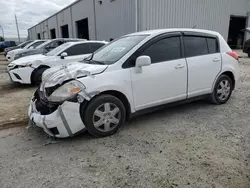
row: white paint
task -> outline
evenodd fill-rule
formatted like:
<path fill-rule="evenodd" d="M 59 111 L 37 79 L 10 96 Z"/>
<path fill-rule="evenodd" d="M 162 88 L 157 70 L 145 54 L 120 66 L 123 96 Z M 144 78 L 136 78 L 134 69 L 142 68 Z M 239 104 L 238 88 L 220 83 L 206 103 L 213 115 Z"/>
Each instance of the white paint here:
<path fill-rule="evenodd" d="M 178 60 L 164 62 L 156 63 L 149 66 L 142 67 L 142 73 L 137 73 L 134 68 L 130 68 L 132 86 L 133 90 L 135 110 L 140 110 L 146 108 L 155 106 L 163 103 L 172 102 L 176 100 L 186 99 L 187 81 L 187 68 L 185 59 Z M 179 65 L 184 66 L 180 70 L 175 68 Z"/>
<path fill-rule="evenodd" d="M 44 65 L 50 67 L 54 67 L 60 65 L 65 65 L 82 60 L 90 55 L 91 54 L 83 54 L 71 56 L 68 56 L 63 59 L 61 59 L 60 54 L 66 50 L 78 44 L 99 43 L 103 44 L 107 44 L 107 42 L 101 41 L 85 41 L 81 42 L 71 42 L 65 43 L 66 45 L 63 49 L 63 45 L 59 46 L 57 49 L 61 48 L 59 51 L 52 56 L 37 54 L 39 55 L 33 55 L 21 58 L 14 61 L 9 64 L 7 69 L 12 80 L 16 82 L 18 82 L 22 84 L 31 84 L 31 75 L 34 70 L 40 66 Z M 14 73 L 18 74 L 21 78 L 21 80 L 17 79 L 14 75 Z M 13 70 L 12 71 L 13 66 L 14 68 L 15 66 L 19 66 L 20 67 Z M 28 64 L 32 64 L 33 65 L 26 67 L 22 67 Z"/>
<path fill-rule="evenodd" d="M 96 92 L 100 93 L 110 91 L 116 91 L 125 95 L 130 105 L 130 109 L 133 114 L 136 111 L 193 97 L 212 93 L 216 79 L 224 72 L 229 71 L 234 75 L 236 83 L 237 84 L 239 77 L 239 66 L 237 60 L 226 54 L 226 52 L 232 51 L 219 33 L 211 31 L 194 29 L 166 29 L 164 30 L 156 30 L 140 32 L 127 35 L 127 37 L 132 37 L 138 35 L 146 35 L 145 39 L 140 42 L 113 64 L 108 65 L 104 68 L 105 65 L 87 65 L 78 69 L 87 71 L 93 74 L 97 73 L 93 76 L 88 76 L 77 79 L 77 81 L 81 82 L 86 88 L 84 92 L 89 93 L 87 94 Z M 150 63 L 139 63 L 141 65 L 141 71 L 137 73 L 136 67 L 126 68 L 122 68 L 122 65 L 142 46 L 157 36 L 171 32 L 179 32 L 181 31 L 190 31 L 209 34 L 217 36 L 219 38 L 220 48 L 220 53 L 200 56 L 189 58 L 184 58 L 170 61 L 155 63 L 150 65 Z M 43 87 L 52 87 L 58 84 L 57 80 L 58 76 L 62 76 L 67 74 L 67 71 L 58 72 L 55 69 L 51 76 L 50 85 L 46 85 L 42 83 Z M 68 117 L 68 121 L 72 130 L 79 130 L 79 122 L 75 125 L 73 117 Z M 79 104 L 72 104 L 71 108 L 77 107 L 79 109 L 73 112 L 78 114 L 80 114 Z M 114 50 L 107 53 L 114 53 L 115 56 L 122 51 L 119 50 Z M 71 68 L 69 67 L 69 72 L 74 75 L 75 71 L 70 72 Z M 66 112 L 65 108 L 65 114 L 72 114 L 72 112 Z M 95 70 L 100 70 L 101 66 L 103 70 L 98 72 Z M 61 127 L 62 125 L 57 124 L 56 126 Z M 102 54 L 102 50 L 98 51 Z"/>
<path fill-rule="evenodd" d="M 31 120 L 36 123 L 36 126 L 43 128 L 45 132 L 51 136 L 55 136 L 59 138 L 62 138 L 69 137 L 69 135 L 66 129 L 58 110 L 57 110 L 52 113 L 48 115 L 41 115 L 37 110 L 35 106 L 35 102 L 31 101 L 28 112 L 29 118 Z M 77 103 L 67 102 L 65 102 L 61 107 L 65 117 L 71 129 L 71 132 L 74 134 L 80 131 L 85 128 L 85 127 L 81 119 L 79 112 L 79 106 L 81 106 Z M 59 133 L 58 135 L 53 135 L 48 129 L 54 128 L 55 127 L 58 129 Z"/>
<path fill-rule="evenodd" d="M 202 56 L 198 56 L 189 58 L 187 58 L 188 70 L 188 97 L 194 97 L 201 94 L 205 94 L 210 92 L 211 91 L 211 87 L 213 84 L 214 80 L 221 70 L 221 55 L 222 54 L 219 53 L 215 54 L 211 54 Z"/>

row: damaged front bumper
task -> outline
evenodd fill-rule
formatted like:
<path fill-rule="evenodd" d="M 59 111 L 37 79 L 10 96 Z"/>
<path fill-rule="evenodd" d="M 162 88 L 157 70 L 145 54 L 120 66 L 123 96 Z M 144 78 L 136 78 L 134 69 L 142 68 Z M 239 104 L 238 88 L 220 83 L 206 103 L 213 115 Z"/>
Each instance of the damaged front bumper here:
<path fill-rule="evenodd" d="M 93 77 L 90 72 L 78 69 L 78 67 L 74 67 L 70 69 L 66 66 L 62 67 L 58 67 L 49 69 L 43 73 L 42 83 L 35 93 L 34 97 L 31 102 L 29 109 L 29 117 L 32 123 L 39 127 L 43 128 L 45 132 L 51 136 L 62 138 L 70 137 L 86 129 L 81 117 L 80 112 L 81 105 L 86 101 L 87 101 L 100 92 L 92 92 L 90 93 L 86 92 L 85 87 L 81 82 L 77 81 L 78 76 L 88 76 Z M 69 95 L 65 90 L 67 96 L 62 95 L 61 97 L 57 95 L 53 96 L 53 92 L 67 84 L 72 83 L 72 85 L 74 81 L 76 88 L 81 89 L 74 94 Z"/>
<path fill-rule="evenodd" d="M 28 112 L 29 118 L 33 125 L 43 128 L 46 133 L 51 136 L 61 138 L 71 137 L 75 135 L 77 133 L 85 130 L 85 127 L 80 115 L 80 104 L 76 102 L 72 102 L 66 101 L 62 104 L 61 104 L 56 107 L 50 112 L 46 112 L 41 109 L 42 108 L 46 108 L 46 106 L 42 107 L 40 106 L 42 105 L 39 99 L 34 99 L 31 101 Z"/>

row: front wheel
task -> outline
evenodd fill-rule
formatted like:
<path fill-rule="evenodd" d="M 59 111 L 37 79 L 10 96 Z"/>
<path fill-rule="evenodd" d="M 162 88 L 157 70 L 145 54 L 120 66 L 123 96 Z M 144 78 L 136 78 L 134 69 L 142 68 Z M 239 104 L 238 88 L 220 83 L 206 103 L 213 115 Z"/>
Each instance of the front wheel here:
<path fill-rule="evenodd" d="M 97 97 L 93 99 L 92 99 L 82 114 L 83 114 L 83 120 L 88 132 L 94 136 L 98 137 L 102 137 L 109 136 L 117 132 L 125 122 L 126 112 L 125 108 L 122 102 L 117 98 L 111 95 L 101 95 Z"/>
<path fill-rule="evenodd" d="M 212 103 L 220 105 L 221 104 L 225 104 L 229 99 L 232 93 L 233 87 L 232 81 L 230 77 L 226 75 L 221 75 L 216 82 L 213 92 L 210 96 L 211 101 Z"/>

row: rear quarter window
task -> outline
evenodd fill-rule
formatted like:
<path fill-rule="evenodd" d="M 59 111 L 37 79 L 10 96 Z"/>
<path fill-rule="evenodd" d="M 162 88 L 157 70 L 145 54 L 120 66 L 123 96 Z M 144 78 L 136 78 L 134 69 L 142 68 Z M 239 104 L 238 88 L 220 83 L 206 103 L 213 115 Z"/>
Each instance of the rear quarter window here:
<path fill-rule="evenodd" d="M 215 38 L 207 38 L 207 40 L 208 50 L 210 54 L 217 53 L 219 52 L 219 48 L 217 39 Z"/>

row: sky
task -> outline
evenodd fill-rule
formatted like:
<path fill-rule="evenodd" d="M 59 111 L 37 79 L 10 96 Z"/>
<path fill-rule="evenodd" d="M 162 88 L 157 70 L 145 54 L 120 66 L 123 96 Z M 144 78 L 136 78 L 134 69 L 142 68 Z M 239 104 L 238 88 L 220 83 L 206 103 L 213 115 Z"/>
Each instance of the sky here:
<path fill-rule="evenodd" d="M 19 27 L 20 37 L 27 37 L 28 33 L 27 34 L 27 29 L 38 23 L 53 14 L 75 1 L 76 0 L 0 0 L 0 24 L 3 28 L 4 30 L 5 38 L 17 37 L 17 32 L 14 15 L 16 14 L 18 22 Z M 0 28 L 0 36 L 2 36 L 2 32 Z"/>

